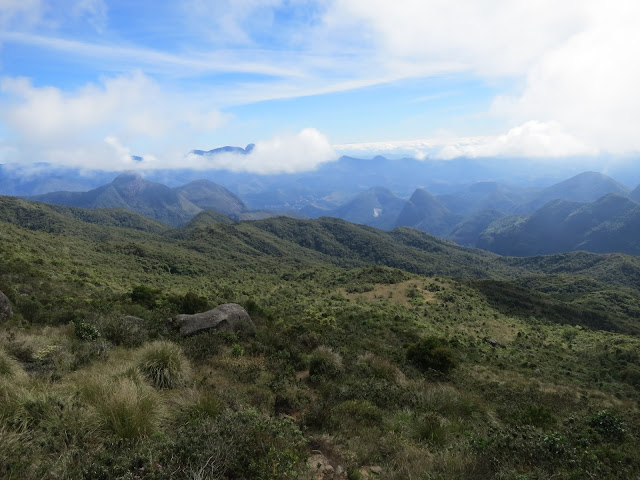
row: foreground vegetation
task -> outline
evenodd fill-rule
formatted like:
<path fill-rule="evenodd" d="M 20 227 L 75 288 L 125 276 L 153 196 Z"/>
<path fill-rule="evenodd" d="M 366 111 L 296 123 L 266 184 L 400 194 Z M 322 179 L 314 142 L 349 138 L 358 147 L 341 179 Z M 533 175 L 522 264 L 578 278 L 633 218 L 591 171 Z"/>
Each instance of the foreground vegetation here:
<path fill-rule="evenodd" d="M 462 248 L 408 228 L 385 233 L 334 219 L 303 221 L 280 218 L 231 225 L 200 220 L 177 231 L 119 210 L 86 211 L 0 198 L 0 289 L 10 299 L 15 315 L 0 325 L 0 478 L 174 479 L 187 478 L 314 478 L 307 460 L 318 453 L 346 478 L 431 479 L 530 479 L 635 478 L 640 475 L 638 444 L 640 383 L 640 262 L 636 257 L 580 253 L 513 260 Z M 249 311 L 259 331 L 252 337 L 220 331 L 182 339 L 165 322 L 175 314 L 202 311 L 225 302 L 239 302 Z"/>

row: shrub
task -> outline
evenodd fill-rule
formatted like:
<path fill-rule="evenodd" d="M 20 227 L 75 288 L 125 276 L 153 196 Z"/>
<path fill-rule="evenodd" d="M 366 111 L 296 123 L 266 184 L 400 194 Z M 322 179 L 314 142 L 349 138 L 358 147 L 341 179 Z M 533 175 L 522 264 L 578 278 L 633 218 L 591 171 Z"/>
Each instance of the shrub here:
<path fill-rule="evenodd" d="M 192 361 L 197 364 L 202 363 L 211 358 L 219 354 L 222 350 L 223 346 L 236 344 L 239 337 L 233 332 L 228 332 L 217 330 L 212 330 L 200 334 L 185 338 L 181 340 L 181 345 L 186 356 Z"/>
<path fill-rule="evenodd" d="M 332 418 L 340 425 L 350 428 L 357 428 L 362 426 L 369 427 L 375 426 L 380 424 L 382 420 L 382 411 L 369 401 L 363 400 L 348 400 L 336 406 L 332 411 Z"/>
<path fill-rule="evenodd" d="M 343 371 L 343 365 L 341 356 L 337 353 L 333 352 L 330 348 L 324 347 L 318 347 L 311 355 L 309 365 L 309 373 L 311 381 L 317 381 L 323 377 L 328 378 L 337 378 Z"/>
<path fill-rule="evenodd" d="M 74 332 L 76 337 L 81 340 L 88 341 L 94 341 L 98 339 L 101 335 L 97 327 L 91 324 L 82 321 L 74 323 Z"/>
<path fill-rule="evenodd" d="M 157 299 L 158 299 L 161 292 L 161 289 L 154 288 L 144 285 L 136 285 L 133 289 L 130 295 L 132 301 L 143 306 L 147 308 L 151 308 L 155 307 Z"/>
<path fill-rule="evenodd" d="M 368 377 L 372 377 L 388 381 L 394 383 L 404 383 L 404 376 L 398 368 L 390 362 L 384 358 L 370 353 L 368 353 L 359 357 L 356 364 L 359 371 L 364 375 Z"/>
<path fill-rule="evenodd" d="M 177 470 L 181 470 L 185 478 L 251 478 L 269 480 L 292 478 L 301 478 L 301 460 L 304 453 L 305 439 L 293 420 L 285 417 L 274 418 L 251 409 L 239 411 L 227 410 L 214 419 L 210 418 L 182 425 L 176 435 L 177 440 L 172 448 L 171 456 Z M 198 472 L 206 472 L 205 477 L 197 477 Z"/>
<path fill-rule="evenodd" d="M 591 417 L 589 425 L 601 435 L 605 439 L 611 441 L 619 442 L 623 440 L 626 434 L 626 430 L 621 419 L 606 410 L 602 410 L 595 415 Z"/>
<path fill-rule="evenodd" d="M 105 339 L 117 346 L 134 347 L 140 346 L 148 339 L 149 333 L 144 324 L 144 320 L 133 317 L 117 317 L 115 318 L 104 318 L 100 323 L 100 329 Z"/>
<path fill-rule="evenodd" d="M 190 291 L 183 295 L 174 295 L 169 297 L 169 301 L 175 305 L 182 314 L 194 314 L 200 312 L 206 311 L 208 307 L 208 302 L 206 298 L 199 296 L 193 292 Z"/>
<path fill-rule="evenodd" d="M 231 355 L 234 357 L 239 357 L 244 355 L 244 350 L 240 344 L 236 343 L 232 346 L 231 353 Z"/>
<path fill-rule="evenodd" d="M 163 389 L 174 388 L 184 385 L 190 376 L 190 365 L 179 346 L 167 341 L 155 341 L 144 348 L 140 354 L 138 361 L 138 367 L 142 374 L 146 378 L 157 388 Z"/>
<path fill-rule="evenodd" d="M 422 371 L 435 371 L 442 374 L 448 374 L 457 364 L 451 351 L 446 345 L 446 341 L 437 337 L 429 337 L 419 341 L 408 348 L 406 355 L 408 360 Z"/>
<path fill-rule="evenodd" d="M 520 416 L 520 420 L 525 424 L 532 425 L 539 428 L 544 428 L 552 426 L 556 423 L 556 419 L 551 409 L 543 405 L 530 405 L 524 410 Z"/>

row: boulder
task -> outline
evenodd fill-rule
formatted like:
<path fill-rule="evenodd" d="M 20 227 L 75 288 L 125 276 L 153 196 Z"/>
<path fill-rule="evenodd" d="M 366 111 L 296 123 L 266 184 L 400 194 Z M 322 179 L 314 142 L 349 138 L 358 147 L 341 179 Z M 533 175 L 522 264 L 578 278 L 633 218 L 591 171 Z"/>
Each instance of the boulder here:
<path fill-rule="evenodd" d="M 4 293 L 0 291 L 0 320 L 7 320 L 13 317 L 13 312 L 9 300 Z"/>
<path fill-rule="evenodd" d="M 214 329 L 237 332 L 241 331 L 246 333 L 255 334 L 256 328 L 252 320 L 246 310 L 240 305 L 233 303 L 227 303 L 205 312 L 190 315 L 186 314 L 177 315 L 173 320 L 173 324 L 178 328 L 182 336 L 188 336 Z"/>
<path fill-rule="evenodd" d="M 329 460 L 321 452 L 313 450 L 312 455 L 307 460 L 307 464 L 313 475 L 313 480 L 345 480 L 348 478 L 346 473 L 342 466 L 338 465 L 334 467 Z"/>

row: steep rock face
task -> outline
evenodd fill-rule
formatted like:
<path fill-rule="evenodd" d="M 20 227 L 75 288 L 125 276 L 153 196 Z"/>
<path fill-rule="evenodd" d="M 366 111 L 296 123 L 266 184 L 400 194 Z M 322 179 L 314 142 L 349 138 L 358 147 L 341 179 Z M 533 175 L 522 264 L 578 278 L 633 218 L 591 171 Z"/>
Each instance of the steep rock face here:
<path fill-rule="evenodd" d="M 182 336 L 188 336 L 214 329 L 237 332 L 242 331 L 252 334 L 256 332 L 256 327 L 249 315 L 243 307 L 234 303 L 226 303 L 208 311 L 191 315 L 184 314 L 178 315 L 173 318 L 173 325 L 178 328 Z"/>
<path fill-rule="evenodd" d="M 9 300 L 4 293 L 0 291 L 0 321 L 7 320 L 13 317 L 13 313 Z"/>

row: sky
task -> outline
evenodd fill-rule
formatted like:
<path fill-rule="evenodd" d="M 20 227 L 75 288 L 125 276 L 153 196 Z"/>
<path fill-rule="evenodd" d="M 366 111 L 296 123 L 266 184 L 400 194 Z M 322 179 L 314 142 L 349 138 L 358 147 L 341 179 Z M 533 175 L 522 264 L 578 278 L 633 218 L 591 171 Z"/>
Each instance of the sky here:
<path fill-rule="evenodd" d="M 75 0 L 0 0 L 0 164 L 21 166 L 38 164 L 107 170 L 216 167 L 267 174 L 311 170 L 344 154 L 364 158 L 376 155 L 413 157 L 425 161 L 445 161 L 461 157 L 508 159 L 533 158 L 552 166 L 559 162 L 580 162 L 587 158 L 634 157 L 640 150 L 640 3 L 636 0 L 329 0 L 185 0 L 181 1 Z M 208 150 L 226 145 L 244 146 L 255 142 L 253 153 L 242 158 L 226 154 L 209 160 L 189 153 L 192 149 Z"/>

